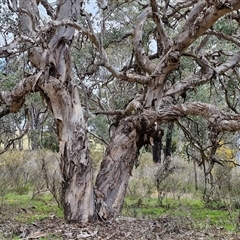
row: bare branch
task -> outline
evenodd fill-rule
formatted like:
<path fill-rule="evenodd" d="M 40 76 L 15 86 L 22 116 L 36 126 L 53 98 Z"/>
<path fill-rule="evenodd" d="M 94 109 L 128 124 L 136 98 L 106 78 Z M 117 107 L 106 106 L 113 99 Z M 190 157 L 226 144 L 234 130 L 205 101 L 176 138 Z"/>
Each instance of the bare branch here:
<path fill-rule="evenodd" d="M 156 0 L 152 0 L 150 1 L 151 5 L 153 14 L 153 19 L 156 24 L 157 28 L 157 30 L 160 36 L 161 44 L 163 44 L 164 48 L 164 53 L 162 54 L 166 53 L 166 52 L 172 44 L 172 42 L 168 36 L 167 35 L 162 22 L 158 8 Z"/>
<path fill-rule="evenodd" d="M 223 90 L 224 90 L 225 100 L 227 104 L 228 107 L 237 114 L 239 114 L 238 110 L 236 108 L 237 105 L 236 94 L 235 90 L 233 90 L 233 94 L 234 92 L 233 96 L 231 94 L 231 97 L 233 97 L 233 100 L 231 102 L 229 98 L 229 93 L 228 89 L 223 82 L 223 80 L 222 82 L 220 78 L 219 80 L 221 85 Z"/>
<path fill-rule="evenodd" d="M 185 17 L 180 11 L 185 8 L 189 8 L 195 4 L 199 2 L 199 0 L 195 0 L 189 1 L 190 0 L 185 0 L 183 1 L 176 1 L 175 3 L 175 1 L 170 4 L 169 5 L 170 9 L 167 11 L 166 15 L 167 17 L 171 17 L 177 13 L 183 17 Z"/>
<path fill-rule="evenodd" d="M 101 115 L 114 116 L 119 115 L 123 115 L 125 111 L 123 110 L 114 110 L 110 111 L 111 110 L 107 111 L 101 111 L 95 112 L 96 115 L 100 115 L 101 113 Z"/>
<path fill-rule="evenodd" d="M 22 35 L 20 37 L 14 40 L 10 43 L 2 47 L 0 47 L 0 57 L 8 57 L 16 53 L 22 52 L 27 50 L 30 47 L 28 46 L 23 47 L 21 43 L 26 42 L 28 42 L 34 44 L 40 40 L 32 38 Z"/>
<path fill-rule="evenodd" d="M 210 35 L 214 35 L 219 38 L 227 40 L 235 44 L 240 47 L 240 41 L 233 37 L 229 35 L 225 34 L 224 33 L 209 29 L 210 30 L 207 30 L 205 34 Z"/>
<path fill-rule="evenodd" d="M 209 68 L 204 68 L 197 73 L 185 78 L 178 82 L 169 89 L 165 94 L 165 96 L 174 96 L 177 98 L 184 92 L 189 89 L 193 89 L 198 86 L 208 83 L 211 79 L 217 75 L 219 75 L 223 74 L 227 71 L 232 68 L 239 63 L 240 59 L 240 51 L 236 53 L 236 54 L 232 56 L 224 63 L 215 68 L 213 68 L 209 66 Z M 202 61 L 205 59 L 203 58 L 200 60 Z"/>
<path fill-rule="evenodd" d="M 215 67 L 215 72 L 220 75 L 221 74 L 227 71 L 235 66 L 235 65 L 239 64 L 240 58 L 240 51 L 237 52 L 237 53 L 228 59 L 228 61 L 227 61 L 216 68 Z"/>
<path fill-rule="evenodd" d="M 79 31 L 90 39 L 95 46 L 98 51 L 101 55 L 101 57 L 103 61 L 103 66 L 107 69 L 112 73 L 114 77 L 120 78 L 122 80 L 130 82 L 136 82 L 141 84 L 145 84 L 150 81 L 151 77 L 149 76 L 136 75 L 125 73 L 123 73 L 118 70 L 109 63 L 109 60 L 106 51 L 102 48 L 100 43 L 96 35 L 85 28 L 82 25 L 68 19 L 64 19 L 60 21 L 52 21 L 51 24 L 52 27 L 67 26 L 73 27 L 74 28 Z M 46 26 L 41 29 L 41 31 L 45 32 L 46 31 L 50 28 L 50 26 Z"/>
<path fill-rule="evenodd" d="M 150 7 L 148 7 L 140 14 L 137 20 L 135 29 L 134 30 L 133 46 L 137 59 L 140 63 L 143 68 L 144 69 L 149 73 L 151 73 L 155 68 L 155 64 L 152 63 L 147 56 L 144 50 L 142 42 L 142 33 L 144 24 L 148 17 L 152 16 L 152 12 Z"/>
<path fill-rule="evenodd" d="M 41 4 L 43 5 L 46 10 L 47 13 L 52 19 L 55 18 L 53 6 L 52 8 L 51 4 L 49 4 L 47 0 L 41 0 Z"/>
<path fill-rule="evenodd" d="M 107 142 L 107 141 L 93 133 L 89 131 L 88 133 L 91 135 L 95 138 L 99 140 L 105 144 L 106 145 L 110 144 Z"/>
<path fill-rule="evenodd" d="M 228 3 L 224 4 L 220 1 L 215 1 L 216 4 L 214 5 L 209 6 L 208 8 L 203 8 L 206 6 L 206 2 L 202 1 L 191 10 L 190 16 L 184 26 L 181 32 L 175 37 L 174 42 L 176 42 L 180 51 L 184 50 L 193 42 L 215 23 L 219 18 L 234 10 L 240 9 L 240 3 L 238 0 L 234 0 L 229 3 L 231 6 L 227 4 Z"/>
<path fill-rule="evenodd" d="M 208 71 L 207 73 L 203 74 L 202 71 L 199 71 L 199 72 L 182 80 L 178 82 L 174 85 L 166 92 L 165 96 L 175 96 L 176 99 L 183 93 L 188 90 L 190 89 L 194 89 L 196 87 L 204 84 L 209 82 L 213 76 L 214 75 L 214 71 Z"/>
<path fill-rule="evenodd" d="M 178 105 L 176 105 L 167 109 L 160 110 L 158 113 L 154 114 L 153 113 L 153 117 L 155 115 L 155 120 L 160 121 L 158 122 L 162 123 L 175 120 L 178 118 L 183 117 L 187 115 L 197 115 L 202 117 L 206 119 L 211 125 L 212 129 L 217 132 L 234 131 L 240 130 L 240 115 L 238 114 L 231 114 L 220 110 L 216 107 L 212 105 L 204 103 L 198 102 L 191 102 L 193 103 L 189 103 Z M 150 117 L 152 114 L 149 114 Z"/>
<path fill-rule="evenodd" d="M 25 128 L 21 135 L 15 138 L 9 140 L 7 144 L 4 149 L 5 150 L 0 151 L 0 155 L 7 151 L 14 143 L 16 141 L 22 138 L 28 131 L 30 123 L 28 110 L 26 110 L 25 113 L 26 120 L 25 120 L 27 123 Z"/>
<path fill-rule="evenodd" d="M 113 115 L 117 115 L 119 118 L 119 120 L 127 116 L 141 112 L 143 110 L 141 102 L 143 101 L 143 95 L 139 94 L 136 94 L 135 98 L 130 101 L 125 108 L 125 110 L 120 110 L 108 111 L 104 111 L 96 112 L 95 114 Z"/>
<path fill-rule="evenodd" d="M 25 100 L 26 95 L 27 95 L 33 91 L 35 91 L 35 86 L 42 74 L 42 70 L 36 74 L 26 78 L 19 82 L 17 86 L 14 87 L 12 91 L 1 91 L 0 94 L 0 105 L 4 105 L 6 106 L 2 112 L 0 112 L 0 117 L 4 116 L 4 115 L 18 111 L 22 106 Z"/>
<path fill-rule="evenodd" d="M 31 1 L 33 0 L 26 2 L 21 0 L 20 2 L 19 0 L 19 7 L 17 7 L 17 5 L 15 1 L 12 2 L 12 7 L 9 1 L 10 0 L 7 0 L 9 9 L 13 12 L 19 13 L 22 15 L 21 24 L 20 26 L 22 31 L 24 27 L 24 33 L 27 34 L 32 35 L 35 31 L 35 33 L 38 32 L 37 29 L 39 17 L 39 12 L 38 10 L 36 1 Z"/>
<path fill-rule="evenodd" d="M 202 0 L 200 1 L 193 7 L 188 16 L 188 18 L 184 26 L 183 27 L 182 32 L 186 31 L 187 30 L 191 31 L 191 29 L 186 29 L 190 26 L 189 25 L 193 24 L 196 20 L 197 18 L 204 17 L 200 15 L 202 14 L 200 14 L 206 5 L 206 1 L 202 1 Z"/>

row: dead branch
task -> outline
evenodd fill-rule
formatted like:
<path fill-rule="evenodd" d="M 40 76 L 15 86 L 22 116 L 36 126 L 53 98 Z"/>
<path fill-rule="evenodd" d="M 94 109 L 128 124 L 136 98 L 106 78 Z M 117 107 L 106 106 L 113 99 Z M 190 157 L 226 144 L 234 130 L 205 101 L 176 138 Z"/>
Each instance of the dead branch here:
<path fill-rule="evenodd" d="M 30 117 L 29 114 L 28 109 L 26 109 L 25 114 L 25 118 L 26 118 L 25 120 L 26 126 L 24 130 L 21 135 L 15 138 L 8 140 L 8 142 L 6 146 L 5 145 L 4 150 L 0 151 L 0 155 L 7 151 L 14 143 L 16 141 L 22 138 L 28 131 L 30 123 L 30 119 L 29 121 Z"/>

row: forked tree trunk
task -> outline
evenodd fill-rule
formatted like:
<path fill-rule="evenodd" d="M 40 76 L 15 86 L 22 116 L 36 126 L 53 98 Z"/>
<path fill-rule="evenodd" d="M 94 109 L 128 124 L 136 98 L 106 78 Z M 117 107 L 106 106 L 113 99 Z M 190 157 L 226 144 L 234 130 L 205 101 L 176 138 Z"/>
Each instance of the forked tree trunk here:
<path fill-rule="evenodd" d="M 164 103 L 161 98 L 165 95 L 170 97 L 180 94 L 184 87 L 188 89 L 196 85 L 185 85 L 185 81 L 181 81 L 176 87 L 170 88 L 167 95 L 165 91 L 166 81 L 170 72 L 179 66 L 179 58 L 186 48 L 216 22 L 218 18 L 239 7 L 239 1 L 235 0 L 230 5 L 225 1 L 213 4 L 217 7 L 203 13 L 205 17 L 194 22 L 191 21 L 197 9 L 203 10 L 206 6 L 202 3 L 194 8 L 190 18 L 183 28 L 181 33 L 174 38 L 174 46 L 168 39 L 165 43 L 167 51 L 165 55 L 156 66 L 149 63 L 143 53 L 143 49 L 138 42 L 142 42 L 141 38 L 135 37 L 135 51 L 142 66 L 149 74 L 149 80 L 145 107 L 158 109 L 158 113 L 149 111 L 147 115 L 131 116 L 121 121 L 108 147 L 98 175 L 96 181 L 95 196 L 93 191 L 92 174 L 92 164 L 89 155 L 86 125 L 76 86 L 73 79 L 70 53 L 74 36 L 74 28 L 67 26 L 62 26 L 60 22 L 46 31 L 39 31 L 39 19 L 37 3 L 41 1 L 31 0 L 19 0 L 19 9 L 15 4 L 13 8 L 20 14 L 20 33 L 33 39 L 34 47 L 29 42 L 29 60 L 38 71 L 33 78 L 25 78 L 34 82 L 28 90 L 28 83 L 24 81 L 15 91 L 30 93 L 30 91 L 40 91 L 53 113 L 57 128 L 60 145 L 61 161 L 61 168 L 63 179 L 62 187 L 63 193 L 63 203 L 65 219 L 71 222 L 86 222 L 95 219 L 97 214 L 101 219 L 108 219 L 119 214 L 123 205 L 123 201 L 131 171 L 139 153 L 139 149 L 145 143 L 145 139 L 151 126 L 157 121 L 161 123 L 172 121 L 178 117 L 194 114 L 206 117 L 215 128 L 221 132 L 240 129 L 239 116 L 229 117 L 229 125 L 226 124 L 227 114 L 223 113 L 211 106 L 201 103 L 184 104 L 184 106 L 172 106 L 172 100 Z M 83 0 L 59 0 L 56 16 L 56 20 L 68 19 L 75 21 L 79 16 Z M 5 114 L 17 111 L 22 105 L 24 101 L 24 96 L 18 96 L 13 104 L 5 110 Z M 147 13 L 140 16 L 137 30 L 141 29 L 145 20 L 150 13 L 149 7 Z M 0 101 L 8 104 L 12 97 L 7 98 L 3 92 Z M 234 65 L 222 64 L 227 67 L 217 68 L 217 74 Z M 93 35 L 89 34 L 99 49 L 103 50 Z M 118 75 L 109 65 L 105 59 L 107 68 Z M 156 1 L 151 1 L 154 9 Z M 213 73 L 209 70 L 208 79 Z M 156 97 L 157 100 L 153 107 L 153 101 Z M 235 65 L 238 57 L 233 61 Z M 141 76 L 141 83 L 145 78 Z M 158 107 L 165 105 L 164 109 Z M 156 8 L 156 16 L 158 15 Z"/>
<path fill-rule="evenodd" d="M 99 173 L 96 182 L 95 195 L 94 197 L 92 178 L 93 180 L 91 159 L 89 155 L 86 124 L 79 98 L 77 89 L 72 77 L 72 68 L 70 55 L 71 45 L 74 34 L 74 29 L 66 26 L 61 26 L 51 30 L 48 41 L 43 45 L 29 50 L 29 59 L 34 66 L 43 73 L 37 84 L 37 86 L 41 92 L 53 113 L 57 128 L 60 145 L 61 161 L 61 168 L 63 179 L 62 184 L 63 206 L 65 219 L 70 222 L 87 222 L 96 219 L 97 216 L 103 219 L 107 219 L 120 213 L 122 207 L 127 185 L 134 163 L 138 156 L 139 150 L 143 142 L 140 138 L 142 135 L 136 125 L 129 119 L 122 122 L 118 128 L 109 145 Z M 61 20 L 74 14 L 78 17 L 82 0 L 62 0 L 59 4 L 58 15 L 57 20 Z M 97 204 L 95 209 L 95 201 Z"/>

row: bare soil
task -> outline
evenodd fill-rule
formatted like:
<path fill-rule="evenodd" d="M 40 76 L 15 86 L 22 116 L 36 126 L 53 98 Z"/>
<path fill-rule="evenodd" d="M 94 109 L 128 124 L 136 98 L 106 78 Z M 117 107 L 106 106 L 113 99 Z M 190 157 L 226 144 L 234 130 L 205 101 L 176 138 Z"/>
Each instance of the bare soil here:
<path fill-rule="evenodd" d="M 212 226 L 207 230 L 194 230 L 193 222 L 187 218 L 178 218 L 164 217 L 153 219 L 119 218 L 106 222 L 102 222 L 87 224 L 68 224 L 63 219 L 53 216 L 33 223 L 28 225 L 17 222 L 14 222 L 10 219 L 3 221 L 0 215 L 0 239 L 12 239 L 14 235 L 16 239 L 55 239 L 80 240 L 84 239 L 91 240 L 141 240 L 164 240 L 175 239 L 184 240 L 186 239 L 193 240 L 197 239 L 202 240 L 212 239 L 217 240 L 223 239 L 230 240 L 240 240 L 240 233 L 233 233 L 227 232 L 223 229 L 219 229 L 213 226 Z"/>

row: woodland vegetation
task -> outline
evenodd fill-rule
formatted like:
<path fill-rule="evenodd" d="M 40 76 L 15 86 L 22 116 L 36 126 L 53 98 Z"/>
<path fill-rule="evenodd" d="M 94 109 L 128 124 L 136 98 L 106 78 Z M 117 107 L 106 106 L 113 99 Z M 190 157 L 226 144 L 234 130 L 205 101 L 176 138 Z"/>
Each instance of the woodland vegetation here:
<path fill-rule="evenodd" d="M 174 170 L 171 161 L 173 152 L 177 151 L 180 157 L 192 162 L 196 188 L 198 188 L 197 175 L 198 167 L 203 171 L 203 197 L 206 202 L 214 201 L 213 192 L 222 187 L 216 173 L 219 166 L 224 172 L 239 165 L 235 158 L 238 135 L 240 128 L 239 100 L 240 20 L 240 0 L 200 0 L 186 1 L 182 0 L 160 1 L 105 1 L 59 0 L 55 3 L 45 0 L 3 0 L 0 4 L 1 35 L 0 56 L 0 117 L 2 153 L 12 148 L 22 150 L 26 143 L 31 150 L 47 148 L 59 154 L 61 182 L 61 197 L 56 200 L 63 207 L 65 220 L 70 223 L 81 223 L 108 220 L 119 216 L 123 207 L 125 195 L 134 166 L 141 166 L 140 155 L 145 151 L 151 151 L 155 163 L 151 166 L 156 169 L 156 182 L 159 195 L 163 182 Z M 104 146 L 104 151 L 98 173 L 94 177 L 94 165 L 89 151 L 92 145 Z M 42 159 L 42 167 L 45 181 L 47 178 L 47 169 Z M 226 178 L 225 183 L 230 181 Z"/>

